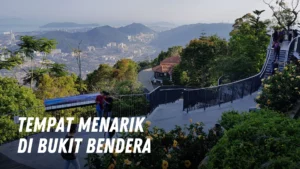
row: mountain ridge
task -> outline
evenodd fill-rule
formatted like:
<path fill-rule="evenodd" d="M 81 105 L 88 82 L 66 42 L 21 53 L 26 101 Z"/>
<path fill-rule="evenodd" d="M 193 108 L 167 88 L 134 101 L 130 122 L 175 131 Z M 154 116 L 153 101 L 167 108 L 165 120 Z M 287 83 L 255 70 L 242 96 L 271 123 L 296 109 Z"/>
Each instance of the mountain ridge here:
<path fill-rule="evenodd" d="M 96 24 L 80 24 L 72 22 L 53 22 L 39 27 L 42 28 L 67 28 L 82 27 L 96 27 L 100 25 Z"/>

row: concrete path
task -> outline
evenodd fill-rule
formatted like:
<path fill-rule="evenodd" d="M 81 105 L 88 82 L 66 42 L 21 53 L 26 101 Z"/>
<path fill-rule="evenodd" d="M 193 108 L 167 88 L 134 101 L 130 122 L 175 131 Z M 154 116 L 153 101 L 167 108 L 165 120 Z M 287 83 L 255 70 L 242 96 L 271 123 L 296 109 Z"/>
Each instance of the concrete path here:
<path fill-rule="evenodd" d="M 207 110 L 202 109 L 191 111 L 187 113 L 186 111 L 182 111 L 183 107 L 183 100 L 180 100 L 173 104 L 168 104 L 159 106 L 147 119 L 153 123 L 150 125 L 159 127 L 164 129 L 168 131 L 174 129 L 175 125 L 182 126 L 183 128 L 184 124 L 190 124 L 189 120 L 192 119 L 193 122 L 202 122 L 205 124 L 204 131 L 207 131 L 215 125 L 221 117 L 222 113 L 226 111 L 235 110 L 243 112 L 244 111 L 248 112 L 250 107 L 256 107 L 256 104 L 254 100 L 258 93 L 255 93 L 251 96 L 247 96 L 242 99 L 234 101 L 233 103 L 225 103 L 220 106 L 216 106 L 205 109 Z"/>
<path fill-rule="evenodd" d="M 152 84 L 151 82 L 151 78 L 152 78 L 154 74 L 153 73 L 152 68 L 148 69 L 146 69 L 141 71 L 140 73 L 139 71 L 138 78 L 138 79 L 148 91 L 152 91 L 154 89 Z"/>
<path fill-rule="evenodd" d="M 162 105 L 157 108 L 152 114 L 148 116 L 147 120 L 149 120 L 153 123 L 151 126 L 156 126 L 164 129 L 168 131 L 174 128 L 175 125 L 184 126 L 184 124 L 190 124 L 189 119 L 191 119 L 195 122 L 203 122 L 205 125 L 204 130 L 207 131 L 215 125 L 220 118 L 223 112 L 229 110 L 248 111 L 250 107 L 256 107 L 254 100 L 257 94 L 256 93 L 251 96 L 247 96 L 240 100 L 235 101 L 232 103 L 227 103 L 220 106 L 222 107 L 217 106 L 205 109 L 205 111 L 202 109 L 189 112 L 188 114 L 182 110 L 183 105 L 182 100 L 180 100 L 172 104 Z M 19 140 L 0 146 L 0 152 L 19 163 L 38 169 L 63 169 L 64 161 L 60 155 L 56 153 L 54 154 L 44 153 L 46 154 L 40 154 L 36 153 L 38 148 L 38 142 L 39 138 L 63 138 L 65 135 L 65 133 L 41 133 L 31 137 L 34 138 L 33 149 L 31 154 L 17 154 Z M 85 140 L 80 147 L 78 158 L 82 169 L 87 161 L 84 159 L 87 155 L 85 152 L 88 138 L 103 138 L 103 133 L 77 133 L 75 137 L 82 138 Z"/>

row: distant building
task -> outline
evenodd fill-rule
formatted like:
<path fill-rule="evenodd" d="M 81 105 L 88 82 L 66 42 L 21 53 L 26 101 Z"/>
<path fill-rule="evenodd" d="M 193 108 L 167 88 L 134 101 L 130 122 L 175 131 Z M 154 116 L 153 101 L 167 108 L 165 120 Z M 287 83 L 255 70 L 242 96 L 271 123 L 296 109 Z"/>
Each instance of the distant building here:
<path fill-rule="evenodd" d="M 121 49 L 122 49 L 126 48 L 126 44 L 122 43 L 120 43 L 119 45 L 118 43 L 118 48 Z"/>
<path fill-rule="evenodd" d="M 117 43 L 116 42 L 112 42 L 108 44 L 107 43 L 107 47 L 112 48 L 117 47 Z"/>
<path fill-rule="evenodd" d="M 153 68 L 152 69 L 154 73 L 154 77 L 157 79 L 170 80 L 172 80 L 172 76 L 173 68 L 181 62 L 181 60 L 180 56 L 173 56 L 168 58 L 167 58 L 160 62 L 160 65 L 157 66 Z"/>
<path fill-rule="evenodd" d="M 53 49 L 51 52 L 52 55 L 59 54 L 63 53 L 62 52 L 61 49 Z"/>
<path fill-rule="evenodd" d="M 112 42 L 111 45 L 112 47 L 116 47 L 117 45 L 117 43 L 116 42 Z"/>
<path fill-rule="evenodd" d="M 87 48 L 89 52 L 94 51 L 96 50 L 94 46 L 88 46 Z"/>

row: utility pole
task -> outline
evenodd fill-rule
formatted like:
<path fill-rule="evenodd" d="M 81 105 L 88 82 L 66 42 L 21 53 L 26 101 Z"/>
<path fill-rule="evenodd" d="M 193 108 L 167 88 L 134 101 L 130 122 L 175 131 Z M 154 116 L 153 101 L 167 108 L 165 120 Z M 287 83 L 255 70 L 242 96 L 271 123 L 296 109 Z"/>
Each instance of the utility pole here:
<path fill-rule="evenodd" d="M 78 45 L 78 48 L 76 49 L 74 49 L 75 56 L 76 54 L 77 56 L 76 60 L 77 58 L 77 62 L 79 69 L 79 76 L 80 90 L 82 89 L 82 74 L 81 59 L 81 53 L 80 46 L 82 42 L 82 40 L 81 40 Z M 82 91 L 79 92 L 82 93 Z"/>
<path fill-rule="evenodd" d="M 80 80 L 82 80 L 82 76 L 81 63 L 81 53 L 80 46 L 82 42 L 82 40 L 81 40 L 78 46 L 78 54 L 79 54 L 78 58 L 79 72 L 79 76 Z M 81 88 L 81 84 L 80 82 L 80 86 Z"/>

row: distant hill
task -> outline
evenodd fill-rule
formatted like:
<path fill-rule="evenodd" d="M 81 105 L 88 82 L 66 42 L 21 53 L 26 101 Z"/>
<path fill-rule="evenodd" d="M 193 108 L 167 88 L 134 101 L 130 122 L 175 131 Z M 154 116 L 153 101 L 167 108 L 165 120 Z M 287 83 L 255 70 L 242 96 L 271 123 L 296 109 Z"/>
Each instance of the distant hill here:
<path fill-rule="evenodd" d="M 229 33 L 231 32 L 232 28 L 232 24 L 214 23 L 216 24 L 203 24 L 199 23 L 199 24 L 186 25 L 171 29 L 171 30 L 166 31 L 159 33 L 156 39 L 151 42 L 151 46 L 152 45 L 161 49 L 164 50 L 172 46 L 184 46 L 189 43 L 189 41 L 195 38 L 199 38 L 204 32 L 207 35 L 212 35 L 217 34 L 219 37 L 229 39 Z"/>
<path fill-rule="evenodd" d="M 121 32 L 116 28 L 115 28 L 108 26 L 101 26 L 103 27 L 98 27 L 86 32 L 71 33 L 60 31 L 54 31 L 48 32 L 40 36 L 51 39 L 56 39 L 58 43 L 57 48 L 61 48 L 63 52 L 71 52 L 72 48 L 76 48 L 78 45 L 78 43 L 82 40 L 81 48 L 86 48 L 87 46 L 91 46 L 102 47 L 111 42 L 121 43 L 121 42 L 125 43 L 129 41 L 128 40 L 127 35 Z"/>
<path fill-rule="evenodd" d="M 100 25 L 96 24 L 79 24 L 71 22 L 53 22 L 55 23 L 50 23 L 40 27 L 41 28 L 68 28 L 83 27 L 96 27 Z"/>
<path fill-rule="evenodd" d="M 73 48 L 77 47 L 79 42 L 82 40 L 81 48 L 85 48 L 88 46 L 102 47 L 111 42 L 122 43 L 128 43 L 128 35 L 135 35 L 141 33 L 155 33 L 154 31 L 141 24 L 134 23 L 132 24 L 124 27 L 116 28 L 110 26 L 106 26 L 98 27 L 86 32 L 70 33 L 65 32 L 61 31 L 51 31 L 44 34 L 39 37 L 43 37 L 51 39 L 56 39 L 58 42 L 57 48 L 61 48 L 63 52 L 70 52 L 72 47 Z"/>
<path fill-rule="evenodd" d="M 142 24 L 138 23 L 134 23 L 123 27 L 118 28 L 119 31 L 125 34 L 130 35 L 136 35 L 142 33 L 154 33 L 156 32 Z"/>

